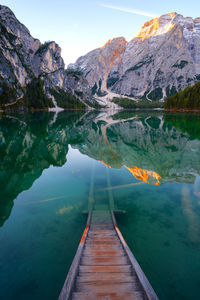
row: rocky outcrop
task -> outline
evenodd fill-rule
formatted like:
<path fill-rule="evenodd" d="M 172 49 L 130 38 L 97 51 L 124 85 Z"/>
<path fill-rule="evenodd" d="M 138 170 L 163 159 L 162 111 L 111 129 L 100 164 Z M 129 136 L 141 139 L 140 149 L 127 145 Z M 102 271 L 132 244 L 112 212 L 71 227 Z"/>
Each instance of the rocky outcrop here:
<path fill-rule="evenodd" d="M 118 72 L 118 67 L 122 61 L 122 56 L 126 48 L 126 44 L 127 44 L 126 40 L 122 37 L 107 41 L 108 42 L 101 48 L 89 52 L 86 56 L 80 57 L 77 61 L 75 65 L 71 64 L 69 68 L 82 70 L 88 81 L 93 89 L 93 93 L 100 93 L 100 91 L 107 91 L 107 81 L 108 77 L 111 72 Z"/>
<path fill-rule="evenodd" d="M 189 17 L 185 18 L 181 15 L 176 13 L 170 13 L 149 21 L 144 24 L 137 36 L 127 43 L 123 38 L 114 39 L 101 48 L 97 49 L 78 59 L 76 63 L 69 66 L 72 68 L 82 70 L 94 92 L 99 91 L 99 86 L 102 93 L 108 89 L 113 92 L 122 95 L 152 100 L 162 100 L 178 91 L 183 89 L 189 85 L 193 85 L 196 81 L 200 80 L 200 18 L 193 19 Z"/>
<path fill-rule="evenodd" d="M 4 107 L 11 107 L 11 104 L 15 104 L 21 98 L 20 107 L 24 106 L 23 98 L 26 97 L 26 105 L 29 100 L 27 100 L 26 89 L 29 84 L 31 86 L 32 79 L 38 79 L 38 82 L 43 81 L 43 91 L 38 91 L 38 95 L 42 95 L 43 98 L 48 97 L 48 100 L 45 105 L 53 107 L 57 105 L 56 102 L 55 95 L 62 93 L 62 97 L 64 96 L 66 103 L 67 103 L 69 97 L 71 102 L 76 101 L 76 106 L 80 98 L 81 103 L 86 103 L 83 101 L 87 100 L 87 105 L 93 105 L 94 103 L 90 88 L 87 82 L 80 73 L 77 76 L 76 72 L 69 74 L 66 72 L 64 62 L 61 56 L 61 48 L 54 42 L 47 42 L 43 44 L 37 39 L 34 39 L 27 28 L 17 20 L 12 11 L 7 7 L 0 5 L 0 91 L 0 105 Z M 52 93 L 52 89 L 56 91 L 56 93 Z M 41 98 L 41 102 L 45 102 Z M 31 102 L 31 106 L 35 107 Z M 67 104 L 63 106 L 67 108 Z"/>

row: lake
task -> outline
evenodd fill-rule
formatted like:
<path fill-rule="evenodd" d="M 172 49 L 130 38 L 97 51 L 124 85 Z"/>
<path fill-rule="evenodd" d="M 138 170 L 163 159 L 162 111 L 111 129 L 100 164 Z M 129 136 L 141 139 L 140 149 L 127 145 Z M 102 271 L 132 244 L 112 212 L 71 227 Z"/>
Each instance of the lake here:
<path fill-rule="evenodd" d="M 100 206 L 114 200 L 115 210 L 124 210 L 125 214 L 117 216 L 118 225 L 124 237 L 160 299 L 181 300 L 199 299 L 200 295 L 200 121 L 199 114 L 167 114 L 155 111 L 147 112 L 76 112 L 47 113 L 43 112 L 5 115 L 0 115 L 0 153 L 1 157 L 0 178 L 0 300 L 24 300 L 57 299 L 74 256 L 86 223 L 87 216 L 83 213 L 94 202 Z"/>

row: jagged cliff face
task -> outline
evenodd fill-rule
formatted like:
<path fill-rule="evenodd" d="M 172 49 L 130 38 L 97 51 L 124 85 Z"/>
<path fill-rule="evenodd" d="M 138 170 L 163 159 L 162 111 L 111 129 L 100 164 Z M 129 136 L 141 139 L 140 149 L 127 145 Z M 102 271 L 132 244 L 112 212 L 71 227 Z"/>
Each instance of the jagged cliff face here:
<path fill-rule="evenodd" d="M 162 100 L 166 97 L 200 80 L 200 18 L 193 19 L 184 17 L 176 13 L 171 13 L 149 21 L 144 24 L 137 36 L 127 43 L 123 38 L 115 39 L 106 43 L 106 53 L 103 48 L 97 49 L 78 59 L 76 63 L 70 67 L 83 70 L 84 74 L 88 80 L 91 87 L 98 85 L 99 81 L 106 82 L 107 86 L 102 84 L 102 91 L 107 88 L 116 93 L 137 98 L 144 98 L 154 100 Z M 113 58 L 107 61 L 106 70 L 104 64 L 106 54 Z M 98 73 L 95 78 L 94 72 Z M 116 55 L 111 56 L 114 52 Z M 113 50 L 113 43 L 115 46 Z"/>
<path fill-rule="evenodd" d="M 0 46 L 1 50 L 0 55 L 0 79 L 3 80 L 4 79 L 10 87 L 16 87 L 21 95 L 21 87 L 25 86 L 31 79 L 34 74 L 31 67 L 33 58 L 35 53 L 41 44 L 39 41 L 32 38 L 27 28 L 19 22 L 17 20 L 11 10 L 4 6 L 0 6 L 0 27 L 1 31 L 0 40 Z"/>
<path fill-rule="evenodd" d="M 81 100 L 87 100 L 90 104 L 94 101 L 87 81 L 79 74 L 78 78 L 72 74 L 66 74 L 64 62 L 61 56 L 61 48 L 54 42 L 49 42 L 42 44 L 38 39 L 34 39 L 27 28 L 17 20 L 12 11 L 7 7 L 0 5 L 0 97 L 6 88 L 8 92 L 0 104 L 7 105 L 11 103 L 15 103 L 18 99 L 23 98 L 27 86 L 34 78 L 38 78 L 44 82 L 44 93 L 53 101 L 52 106 L 56 106 L 55 94 L 50 93 L 52 89 L 60 89 L 68 95 L 72 95 L 78 98 L 78 93 L 81 93 Z M 70 82 L 73 83 L 71 88 Z"/>
<path fill-rule="evenodd" d="M 85 56 L 80 57 L 77 61 L 75 65 L 71 64 L 69 68 L 81 69 L 83 72 L 95 93 L 99 90 L 106 91 L 107 87 L 107 79 L 111 71 L 115 70 L 117 73 L 119 65 L 122 63 L 122 56 L 126 48 L 127 41 L 123 37 L 110 40 L 101 48 L 94 50 L 90 52 Z"/>

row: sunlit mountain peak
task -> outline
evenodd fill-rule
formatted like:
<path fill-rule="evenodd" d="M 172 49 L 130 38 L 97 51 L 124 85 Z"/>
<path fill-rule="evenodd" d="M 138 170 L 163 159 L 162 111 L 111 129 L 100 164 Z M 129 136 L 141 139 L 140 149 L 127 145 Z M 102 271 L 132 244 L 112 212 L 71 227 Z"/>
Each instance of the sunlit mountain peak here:
<path fill-rule="evenodd" d="M 175 26 L 175 23 L 173 21 L 177 14 L 176 12 L 171 12 L 173 13 L 166 14 L 151 20 L 146 22 L 141 28 L 137 36 L 136 37 L 140 38 L 143 40 L 147 38 L 149 38 L 153 36 L 156 36 L 167 33 L 168 32 Z"/>

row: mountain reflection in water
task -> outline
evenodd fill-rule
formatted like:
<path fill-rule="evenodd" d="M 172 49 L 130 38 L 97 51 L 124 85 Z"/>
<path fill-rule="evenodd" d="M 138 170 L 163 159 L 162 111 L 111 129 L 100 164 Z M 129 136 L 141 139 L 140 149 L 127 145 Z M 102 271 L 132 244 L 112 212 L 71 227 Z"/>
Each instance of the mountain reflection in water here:
<path fill-rule="evenodd" d="M 30 188 L 35 180 L 42 174 L 43 170 L 52 166 L 61 166 L 65 164 L 69 145 L 90 157 L 100 161 L 111 168 L 120 168 L 124 166 L 130 171 L 135 178 L 156 185 L 175 181 L 189 183 L 194 183 L 196 176 L 200 174 L 200 142 L 199 127 L 200 119 L 199 115 L 193 115 L 187 116 L 179 114 L 163 115 L 155 112 L 149 115 L 144 113 L 118 113 L 114 115 L 103 113 L 98 114 L 93 112 L 87 113 L 80 112 L 74 113 L 64 112 L 57 115 L 46 113 L 37 113 L 14 116 L 2 115 L 0 131 L 1 138 L 0 151 L 1 158 L 0 177 L 1 200 L 0 205 L 0 227 L 9 216 L 13 205 L 13 201 L 19 193 Z"/>
<path fill-rule="evenodd" d="M 82 214 L 92 203 L 101 208 L 108 207 L 108 200 L 114 209 L 126 211 L 126 214 L 116 215 L 120 230 L 161 300 L 182 300 L 197 299 L 199 294 L 200 246 L 200 129 L 200 116 L 196 114 L 164 114 L 160 112 L 119 112 L 115 113 L 78 112 L 47 113 L 43 112 L 5 115 L 0 116 L 0 237 L 0 299 L 11 300 L 15 298 L 22 300 L 29 299 L 57 299 L 76 251 L 86 220 L 86 215 Z"/>

